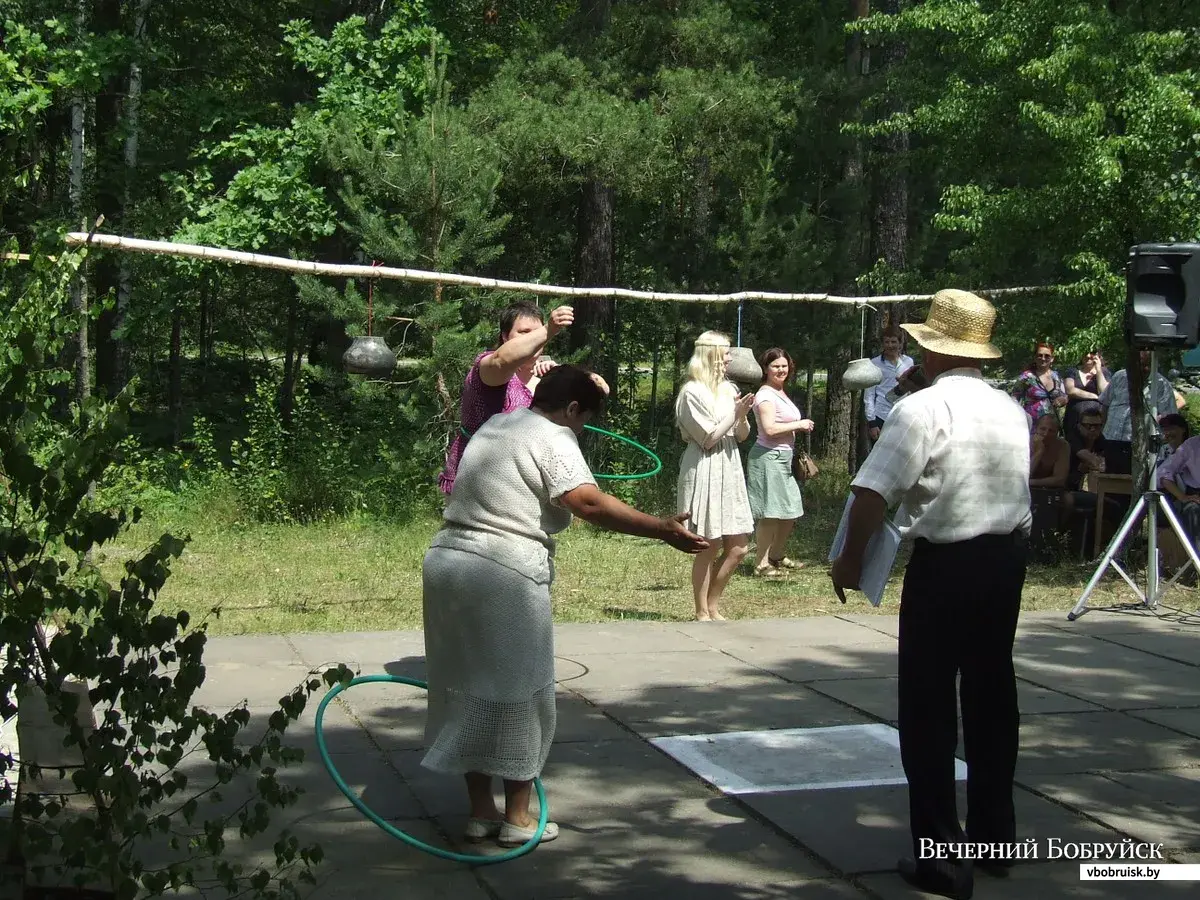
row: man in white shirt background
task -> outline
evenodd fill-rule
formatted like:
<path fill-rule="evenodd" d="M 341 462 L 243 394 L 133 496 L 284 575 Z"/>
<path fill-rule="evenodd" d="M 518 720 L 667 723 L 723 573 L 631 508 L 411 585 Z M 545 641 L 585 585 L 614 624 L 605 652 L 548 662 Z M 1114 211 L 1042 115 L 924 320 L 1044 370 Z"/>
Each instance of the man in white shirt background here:
<path fill-rule="evenodd" d="M 1017 403 L 982 379 L 981 361 L 1002 355 L 990 341 L 996 313 L 988 302 L 965 291 L 945 290 L 936 294 L 924 325 L 902 325 L 925 351 L 922 365 L 930 386 L 900 398 L 892 407 L 885 430 L 851 484 L 854 494 L 844 549 L 830 571 L 836 589 L 859 587 L 866 545 L 893 504 L 901 504 L 895 522 L 903 537 L 914 542 L 902 587 L 898 650 L 898 721 L 902 760 L 909 786 L 910 822 L 914 857 L 899 860 L 901 877 L 924 891 L 959 898 L 971 897 L 975 867 L 1002 878 L 1010 861 L 969 861 L 921 852 L 926 847 L 960 842 L 1013 844 L 1016 834 L 1013 787 L 1019 740 L 1019 712 L 1012 652 L 1027 564 L 1027 540 L 1031 523 L 1030 456 L 1027 416 Z M 959 700 L 968 772 L 966 832 L 960 825 L 956 804 L 955 761 Z"/>
<path fill-rule="evenodd" d="M 882 343 L 882 353 L 870 361 L 883 372 L 881 382 L 863 392 L 864 411 L 870 439 L 872 443 L 878 440 L 882 428 L 893 405 L 887 394 L 896 387 L 900 375 L 914 366 L 913 358 L 902 354 L 902 332 L 894 326 L 890 326 L 883 332 Z"/>
<path fill-rule="evenodd" d="M 1105 411 L 1103 433 L 1106 443 L 1106 471 L 1110 474 L 1130 474 L 1132 470 L 1132 420 L 1128 370 L 1122 369 L 1113 375 L 1099 399 Z M 1175 392 L 1171 383 L 1159 372 L 1154 385 L 1154 397 L 1157 415 L 1161 417 L 1186 405 L 1182 397 Z M 1149 383 L 1150 353 L 1144 350 L 1138 354 L 1143 383 L 1143 396 L 1144 408 L 1148 410 L 1151 394 Z"/>

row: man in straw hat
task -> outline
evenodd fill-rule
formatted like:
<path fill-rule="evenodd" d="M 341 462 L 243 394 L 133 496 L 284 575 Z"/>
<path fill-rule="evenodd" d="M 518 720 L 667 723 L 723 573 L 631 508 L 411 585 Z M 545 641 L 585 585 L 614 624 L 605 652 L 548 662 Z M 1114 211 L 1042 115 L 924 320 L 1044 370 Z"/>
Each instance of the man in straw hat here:
<path fill-rule="evenodd" d="M 1030 458 L 1027 416 L 1011 398 L 983 381 L 980 361 L 1002 356 L 990 341 L 996 312 L 986 300 L 958 289 L 937 292 L 925 323 L 901 325 L 925 351 L 923 364 L 930 386 L 897 400 L 872 452 L 852 482 L 854 497 L 843 554 L 833 564 L 831 576 L 838 591 L 859 586 L 865 548 L 892 504 L 901 502 L 895 524 L 914 545 L 904 578 L 899 619 L 898 708 L 901 755 L 908 783 L 914 858 L 900 859 L 900 875 L 923 891 L 965 899 L 973 894 L 973 857 L 982 870 L 1003 877 L 1011 860 L 992 857 L 992 845 L 1015 842 L 1013 783 L 1018 746 L 1019 717 L 1012 651 L 1026 569 L 1026 541 L 1031 523 Z M 957 676 L 961 674 L 961 707 L 968 776 L 966 834 L 960 825 L 956 806 Z M 979 845 L 962 852 L 964 842 Z"/>

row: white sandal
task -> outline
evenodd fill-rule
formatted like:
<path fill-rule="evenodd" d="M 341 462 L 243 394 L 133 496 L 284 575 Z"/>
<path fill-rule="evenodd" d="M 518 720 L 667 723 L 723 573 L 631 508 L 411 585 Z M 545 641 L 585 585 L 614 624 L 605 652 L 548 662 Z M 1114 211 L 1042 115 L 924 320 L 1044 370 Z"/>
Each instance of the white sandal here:
<path fill-rule="evenodd" d="M 537 828 L 536 824 L 528 828 L 521 828 L 505 821 L 499 831 L 498 844 L 503 847 L 518 847 L 530 841 L 536 832 Z M 548 821 L 538 844 L 553 841 L 558 837 L 559 829 L 556 823 Z"/>
<path fill-rule="evenodd" d="M 471 843 L 477 843 L 496 838 L 500 833 L 504 824 L 503 820 L 480 819 L 472 817 L 468 819 L 464 832 L 464 839 Z"/>

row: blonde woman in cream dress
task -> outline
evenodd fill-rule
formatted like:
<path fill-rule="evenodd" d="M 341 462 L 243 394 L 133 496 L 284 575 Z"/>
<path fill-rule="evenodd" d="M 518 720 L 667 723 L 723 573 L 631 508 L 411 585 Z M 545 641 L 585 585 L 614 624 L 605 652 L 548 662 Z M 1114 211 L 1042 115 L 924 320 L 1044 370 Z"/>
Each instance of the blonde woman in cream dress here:
<path fill-rule="evenodd" d="M 696 620 L 703 621 L 723 620 L 719 607 L 725 587 L 747 553 L 754 524 L 738 444 L 750 437 L 748 414 L 754 402 L 754 394 L 739 397 L 737 388 L 724 378 L 729 359 L 730 338 L 712 330 L 698 337 L 688 368 L 688 376 L 675 404 L 676 424 L 687 445 L 680 464 L 677 486 L 677 512 L 689 514 L 688 527 L 709 541 L 711 548 L 694 556 L 692 582 Z"/>

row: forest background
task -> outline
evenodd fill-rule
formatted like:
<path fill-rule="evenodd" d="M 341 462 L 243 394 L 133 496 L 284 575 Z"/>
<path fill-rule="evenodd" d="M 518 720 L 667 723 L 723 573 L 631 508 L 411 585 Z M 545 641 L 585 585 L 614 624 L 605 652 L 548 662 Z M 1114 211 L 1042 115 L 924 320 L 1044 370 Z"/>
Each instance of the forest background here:
<path fill-rule="evenodd" d="M 854 295 L 1034 285 L 1043 289 L 997 300 L 1002 361 L 986 373 L 1002 384 L 1028 366 L 1036 339 L 1053 342 L 1060 371 L 1097 346 L 1113 370 L 1125 367 L 1123 267 L 1131 244 L 1200 238 L 1200 5 L 1186 0 L 459 0 L 255 0 L 0 0 L 0 227 L 6 258 L 0 270 L 6 316 L 63 252 L 62 233 L 99 227 L 103 233 L 199 243 L 308 260 L 373 263 L 559 284 L 683 291 L 812 291 Z M 261 269 L 92 250 L 64 308 L 82 317 L 53 363 L 74 375 L 56 388 L 57 409 L 82 396 L 133 393 L 137 411 L 119 463 L 99 485 L 101 501 L 146 508 L 151 521 L 208 533 L 227 583 L 195 576 L 196 595 L 257 592 L 297 600 L 304 627 L 338 626 L 338 613 L 303 618 L 355 578 L 355 566 L 414 569 L 442 502 L 436 483 L 469 362 L 496 339 L 496 311 L 517 295 L 389 281 L 367 283 L 296 277 Z M 757 351 L 782 344 L 799 363 L 793 396 L 819 424 L 811 443 L 827 482 L 814 490 L 814 509 L 839 509 L 846 475 L 864 454 L 859 398 L 839 378 L 862 345 L 874 356 L 885 320 L 921 321 L 925 304 L 882 305 L 875 311 L 807 303 L 694 304 L 581 299 L 574 324 L 546 353 L 597 368 L 614 388 L 605 426 L 647 443 L 665 462 L 659 478 L 609 484 L 617 495 L 653 512 L 671 512 L 680 443 L 671 411 L 693 340 L 702 329 L 721 328 Z M 362 379 L 342 372 L 341 353 L 370 327 L 402 357 L 391 379 Z M 331 535 L 349 536 L 338 573 L 322 572 L 314 588 L 286 582 Z M 597 442 L 585 448 L 598 471 L 633 473 L 646 464 L 635 452 Z M 405 591 L 382 575 L 358 591 Z M 422 537 L 398 551 L 396 535 L 413 526 Z"/>

